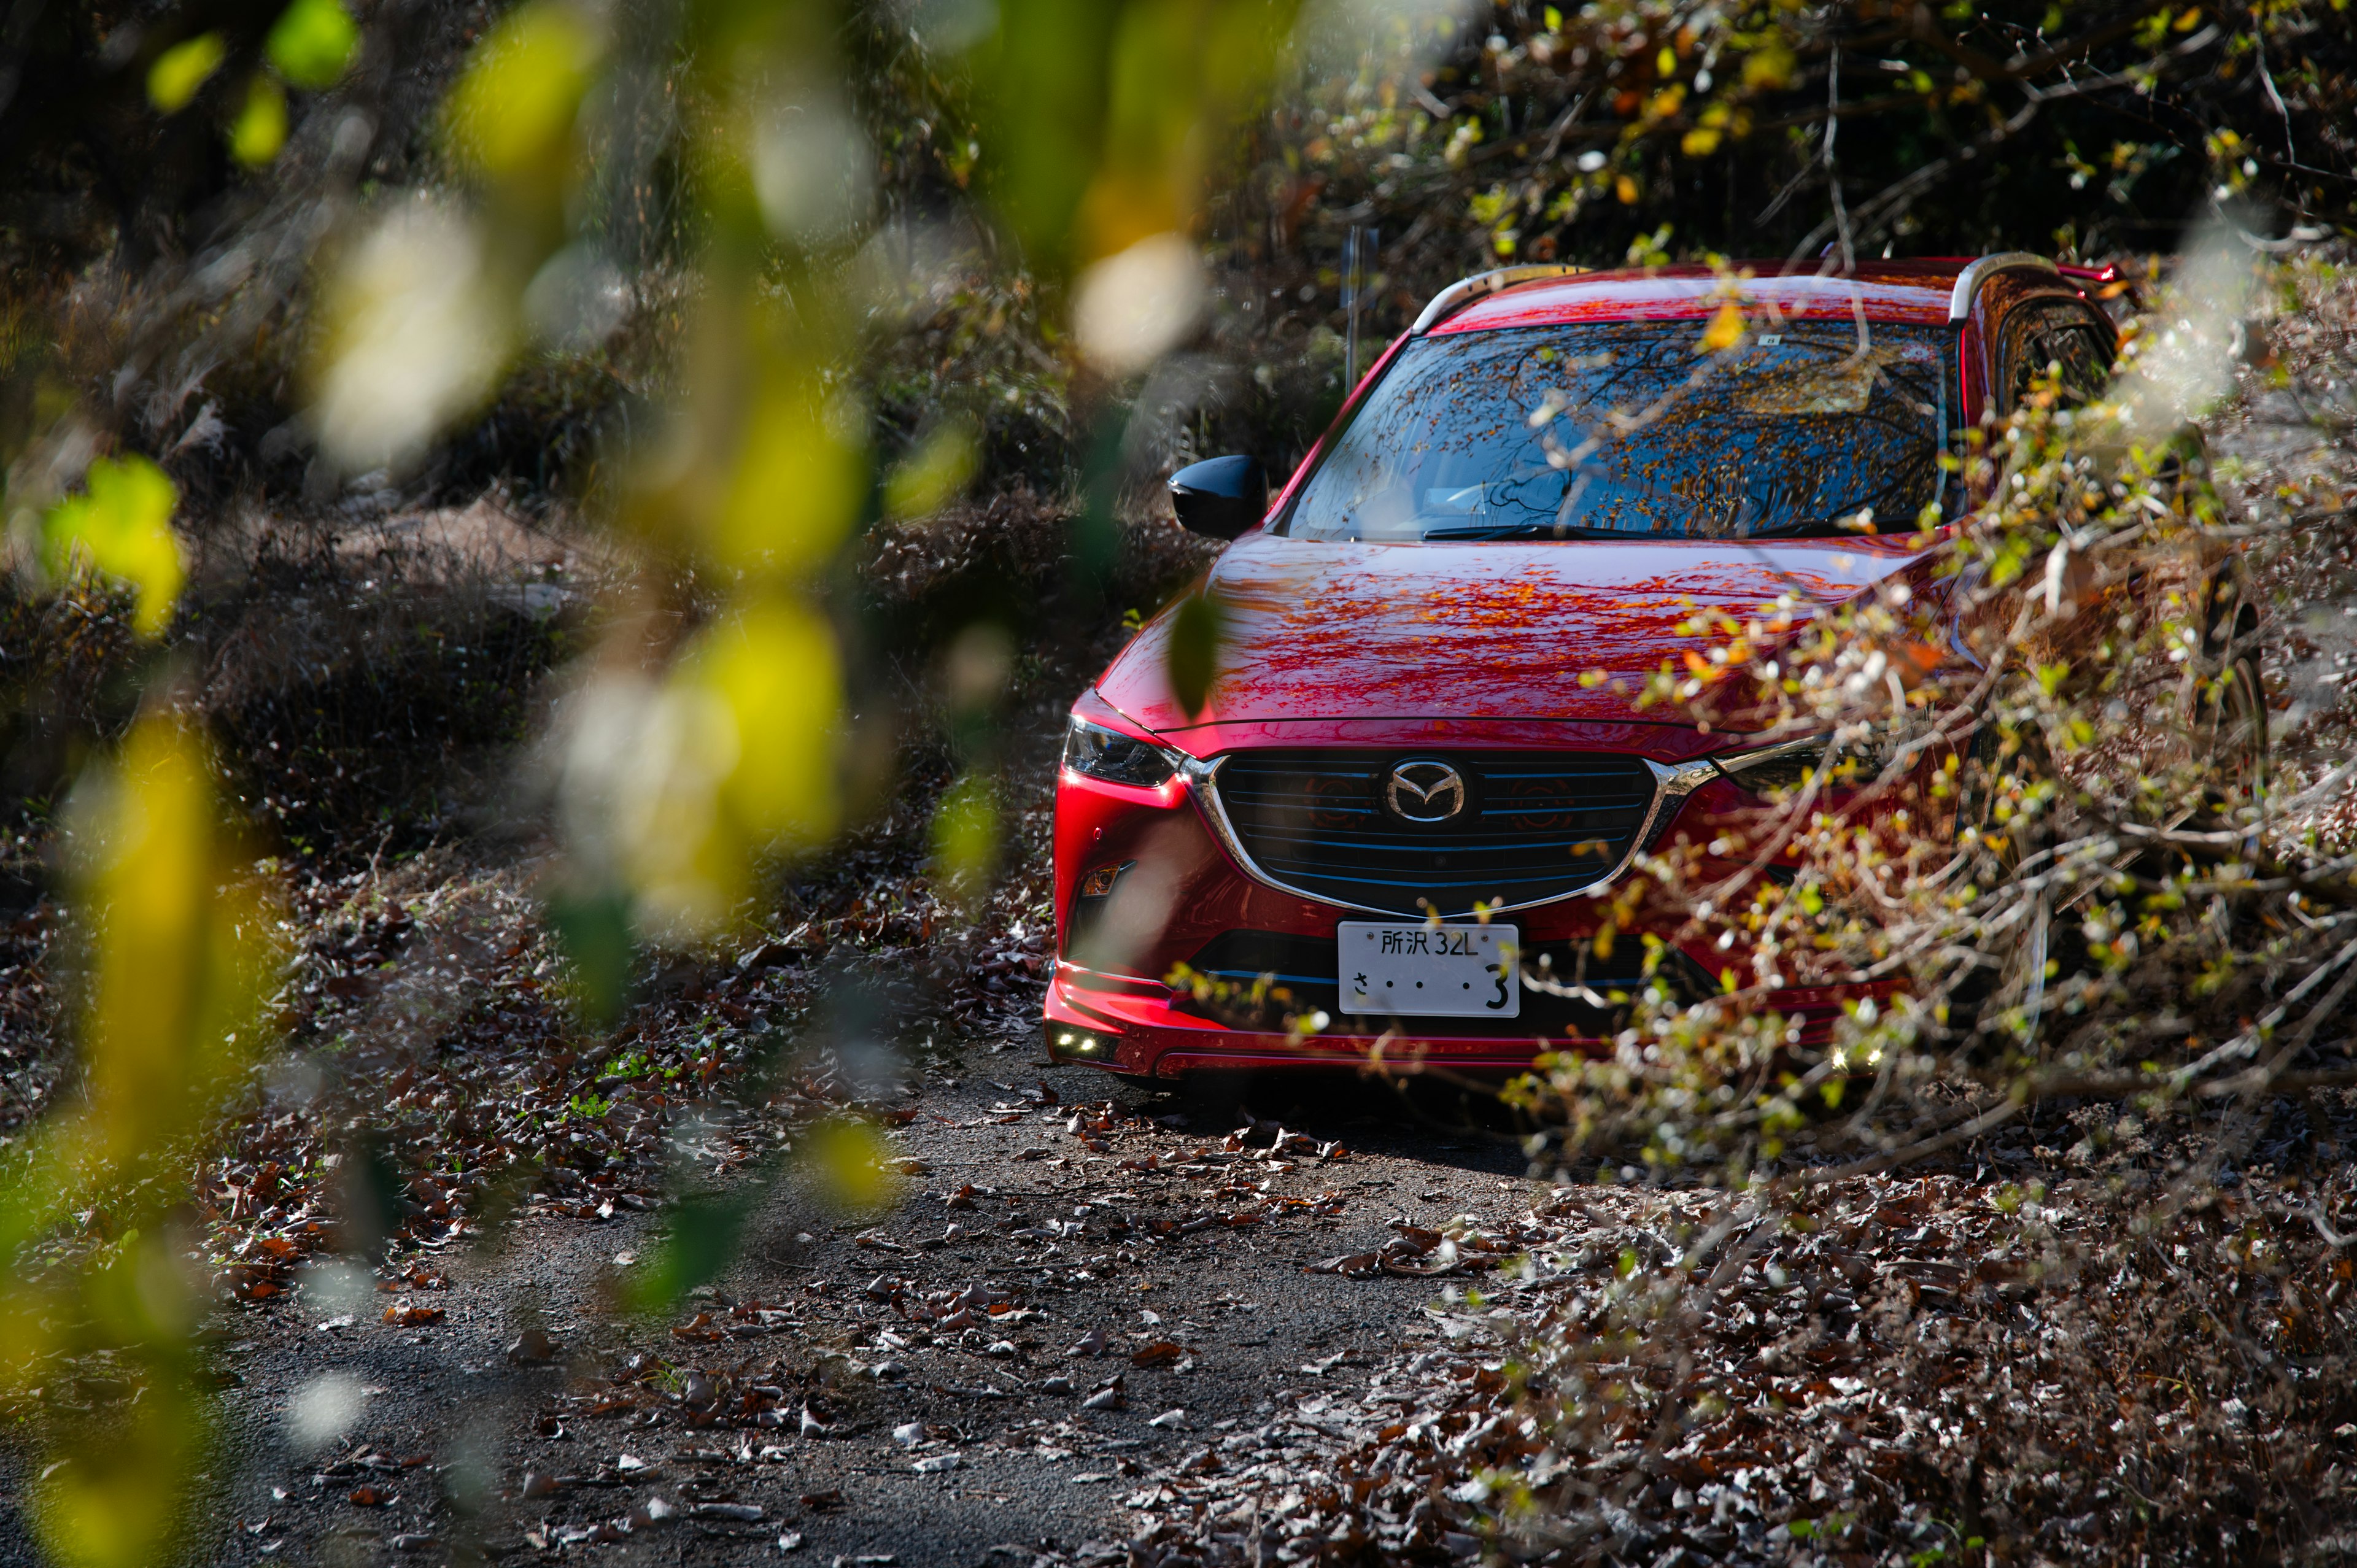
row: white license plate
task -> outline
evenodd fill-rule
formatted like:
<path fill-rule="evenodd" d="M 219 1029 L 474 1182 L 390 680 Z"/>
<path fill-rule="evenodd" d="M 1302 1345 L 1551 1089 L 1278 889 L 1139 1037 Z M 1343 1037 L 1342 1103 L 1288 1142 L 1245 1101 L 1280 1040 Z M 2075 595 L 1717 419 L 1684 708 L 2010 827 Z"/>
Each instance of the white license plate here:
<path fill-rule="evenodd" d="M 1361 1015 L 1516 1017 L 1520 1004 L 1518 929 L 1510 925 L 1463 926 L 1340 921 L 1337 935 L 1342 1011 Z"/>

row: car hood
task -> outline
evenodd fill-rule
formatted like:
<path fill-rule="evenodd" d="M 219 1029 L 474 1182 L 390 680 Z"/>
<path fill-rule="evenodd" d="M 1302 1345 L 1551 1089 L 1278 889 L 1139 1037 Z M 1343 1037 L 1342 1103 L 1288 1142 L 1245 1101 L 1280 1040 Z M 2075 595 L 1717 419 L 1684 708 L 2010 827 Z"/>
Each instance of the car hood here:
<path fill-rule="evenodd" d="M 1749 622 L 1785 604 L 1803 621 L 1819 607 L 1842 604 L 1895 573 L 1929 564 L 1917 538 L 1391 544 L 1299 541 L 1254 532 L 1235 542 L 1206 579 L 1225 611 L 1225 628 L 1207 710 L 1189 715 L 1172 694 L 1166 672 L 1175 616 L 1168 611 L 1148 624 L 1099 680 L 1098 694 L 1144 728 L 1179 735 L 1207 726 L 1323 721 L 1431 719 L 1664 723 L 1667 713 L 1636 709 L 1633 697 L 1662 662 L 1726 645 L 1715 611 Z M 1621 679 L 1583 682 L 1595 670 Z"/>

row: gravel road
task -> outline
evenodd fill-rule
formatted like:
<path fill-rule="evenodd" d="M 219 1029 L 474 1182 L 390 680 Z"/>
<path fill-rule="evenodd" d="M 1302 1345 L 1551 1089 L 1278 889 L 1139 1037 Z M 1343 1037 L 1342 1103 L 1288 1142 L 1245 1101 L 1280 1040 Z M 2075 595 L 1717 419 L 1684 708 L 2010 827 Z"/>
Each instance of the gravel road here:
<path fill-rule="evenodd" d="M 1242 1097 L 1144 1094 L 1085 1069 L 1041 1066 L 1028 1036 L 981 1037 L 936 1057 L 898 1101 L 890 1140 L 909 1176 L 889 1209 L 853 1218 L 824 1208 L 800 1167 L 771 1187 L 744 1173 L 719 1180 L 713 1196 L 757 1197 L 735 1262 L 673 1314 L 632 1317 L 613 1303 L 656 1244 L 664 1212 L 618 1211 L 609 1222 L 528 1216 L 490 1239 L 426 1257 L 447 1285 L 355 1300 L 318 1275 L 285 1301 L 222 1310 L 222 1436 L 193 1561 L 345 1563 L 575 1558 L 619 1563 L 797 1560 L 833 1564 L 1027 1564 L 1127 1535 L 1125 1499 L 1183 1469 L 1289 1456 L 1272 1422 L 1355 1392 L 1433 1332 L 1421 1309 L 1445 1288 L 1436 1278 L 1312 1273 L 1314 1264 L 1393 1241 L 1395 1224 L 1519 1213 L 1531 1200 L 1521 1155 L 1504 1129 L 1469 1122 L 1447 1101 L 1329 1075 L 1243 1085 Z M 415 1327 L 383 1320 L 404 1303 L 442 1313 Z M 0 1551 L 29 1555 L 21 1523 L 9 1522 Z"/>

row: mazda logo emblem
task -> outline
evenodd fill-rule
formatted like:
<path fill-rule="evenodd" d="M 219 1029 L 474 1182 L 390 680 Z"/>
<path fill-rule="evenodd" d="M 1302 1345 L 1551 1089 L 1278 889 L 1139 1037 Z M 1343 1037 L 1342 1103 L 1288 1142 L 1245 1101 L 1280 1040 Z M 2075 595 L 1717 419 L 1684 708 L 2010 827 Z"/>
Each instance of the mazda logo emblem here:
<path fill-rule="evenodd" d="M 1453 819 L 1464 811 L 1468 800 L 1465 781 L 1455 767 L 1434 758 L 1402 761 L 1392 768 L 1384 790 L 1384 800 L 1393 812 L 1403 820 L 1421 823 L 1437 823 Z"/>

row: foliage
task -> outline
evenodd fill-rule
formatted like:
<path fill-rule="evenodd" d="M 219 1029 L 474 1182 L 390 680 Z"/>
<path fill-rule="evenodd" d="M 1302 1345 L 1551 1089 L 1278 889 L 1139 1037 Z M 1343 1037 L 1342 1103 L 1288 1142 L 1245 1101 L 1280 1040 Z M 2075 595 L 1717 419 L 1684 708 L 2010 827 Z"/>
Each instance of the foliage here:
<path fill-rule="evenodd" d="M 297 852 L 366 818 L 438 822 L 437 767 L 404 768 L 312 809 L 400 718 L 450 757 L 522 736 L 532 680 L 584 645 L 531 779 L 562 847 L 545 886 L 576 970 L 629 963 L 629 937 L 685 943 L 746 929 L 770 871 L 827 844 L 877 798 L 908 693 L 879 675 L 897 611 L 940 650 L 949 784 L 929 832 L 944 912 L 983 904 L 1010 832 L 987 717 L 1017 663 L 1006 627 L 1123 589 L 1120 510 L 1134 474 L 1235 429 L 1273 460 L 1297 456 L 1345 389 L 1331 250 L 1348 225 L 1382 227 L 1373 325 L 1398 326 L 1426 286 L 1501 259 L 1655 260 L 1679 250 L 1835 247 L 1827 269 L 1884 243 L 2109 249 L 2165 240 L 2195 207 L 2267 198 L 2312 237 L 2350 217 L 2351 35 L 2326 5 L 1895 10 L 1869 1 L 1686 13 L 1658 3 L 1383 14 L 1257 0 L 1002 0 L 992 28 L 819 4 L 615 8 L 522 0 L 467 52 L 455 15 L 196 0 L 145 18 L 49 6 L 1 39 L 0 445 L 21 588 L 6 613 L 44 634 L 10 718 L 47 738 L 20 816 L 73 792 L 83 1096 L 14 1149 L 5 1174 L 9 1388 L 54 1356 L 108 1354 L 145 1380 L 120 1432 L 62 1427 L 39 1518 L 60 1562 L 158 1561 L 206 1435 L 168 1169 L 272 1047 L 273 898 L 218 799 L 222 779 Z M 1719 657 L 1652 682 L 1658 703 L 1842 741 L 1741 845 L 1666 844 L 1613 911 L 1689 917 L 1732 955 L 1716 997 L 1662 982 L 1636 999 L 1612 1058 L 1559 1061 L 1523 1092 L 1566 1125 L 1557 1154 L 1725 1183 L 1748 1235 L 1805 1209 L 1816 1183 L 1953 1148 L 2062 1096 L 2124 1104 L 2147 1122 L 2231 1108 L 2169 1201 L 2190 1206 L 2279 1095 L 2345 1082 L 2331 1024 L 2352 987 L 2342 845 L 2288 819 L 2250 736 L 2245 582 L 2269 582 L 2289 521 L 2255 542 L 2174 434 L 2190 400 L 2163 327 L 2141 351 L 2155 401 L 2090 412 L 2048 398 L 1970 456 L 1978 510 L 1948 554 L 1982 672 L 1967 682 L 1931 668 L 1923 607 L 1895 600 L 1720 628 Z M 222 674 L 192 541 L 235 532 L 243 498 L 335 522 L 403 484 L 421 504 L 522 465 L 540 507 L 577 506 L 618 563 L 598 616 L 548 620 L 509 582 L 474 600 L 458 644 L 404 584 L 328 564 L 245 580 L 257 599 L 330 584 L 332 660 L 296 636 Z M 546 1017 L 533 1116 L 614 1123 L 626 1090 L 570 1074 L 573 1022 Z M 804 1154 L 849 1208 L 890 1197 L 872 1133 L 830 1118 Z M 1023 474 L 1060 498 L 986 541 L 956 499 L 966 483 Z M 683 1215 L 655 1295 L 683 1289 L 734 1242 L 732 1214 Z M 1188 693 L 1214 682 L 1218 607 L 1184 610 Z M 345 1241 L 372 1262 L 366 1221 L 378 1160 L 350 1150 Z M 1837 1016 L 1771 1017 L 1765 994 L 1808 977 L 1843 993 Z M 189 704 L 231 690 L 207 714 L 238 755 L 212 756 Z M 1723 865 L 1750 853 L 1791 875 L 1730 883 Z M 629 987 L 609 972 L 576 987 L 611 1014 Z M 1575 1398 L 1537 1412 L 1589 1442 Z M 662 1072 L 715 1072 L 670 1040 Z M 1185 558 L 1157 542 L 1134 582 Z M 1013 556 L 964 575 L 943 557 Z"/>

